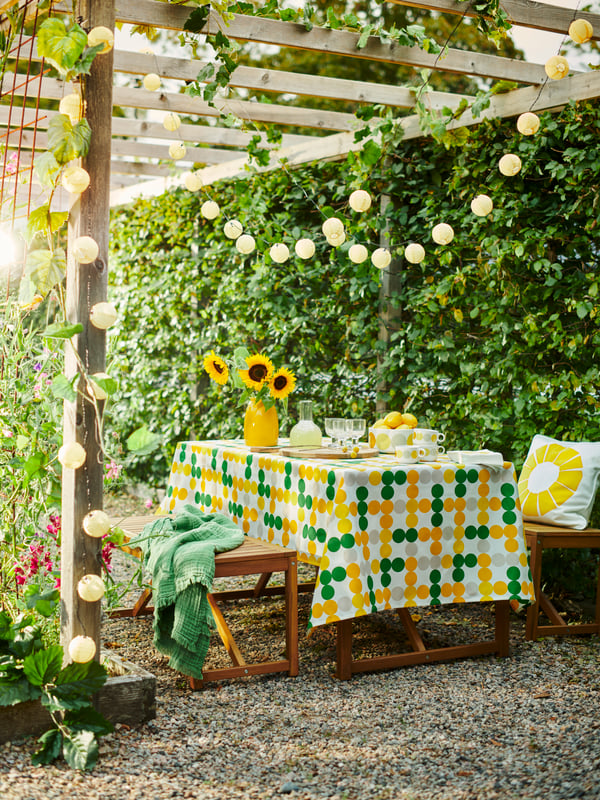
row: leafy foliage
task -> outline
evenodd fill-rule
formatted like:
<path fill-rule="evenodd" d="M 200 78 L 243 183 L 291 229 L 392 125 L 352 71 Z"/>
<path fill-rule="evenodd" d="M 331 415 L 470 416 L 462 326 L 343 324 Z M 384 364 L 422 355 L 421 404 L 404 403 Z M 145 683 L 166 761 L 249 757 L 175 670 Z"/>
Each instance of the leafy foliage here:
<path fill-rule="evenodd" d="M 315 416 L 358 414 L 374 419 L 376 397 L 382 407 L 409 409 L 422 421 L 447 431 L 449 447 L 499 449 L 520 467 L 535 431 L 572 439 L 600 439 L 597 248 L 594 239 L 600 163 L 594 143 L 600 111 L 594 103 L 571 104 L 558 115 L 545 114 L 537 137 L 521 137 L 511 122 L 486 122 L 468 131 L 461 149 L 449 151 L 436 141 L 407 142 L 349 157 L 347 165 L 320 164 L 289 174 L 286 170 L 212 187 L 210 194 L 219 201 L 224 217 L 239 219 L 265 255 L 241 257 L 222 233 L 220 221 L 208 222 L 198 214 L 203 197 L 182 190 L 114 212 L 112 292 L 121 311 L 120 336 L 112 341 L 121 387 L 112 426 L 124 436 L 142 421 L 162 438 L 162 450 L 139 462 L 139 475 L 164 484 L 177 439 L 239 435 L 242 423 L 229 394 L 208 385 L 201 371 L 201 353 L 228 349 L 233 341 L 264 349 L 294 370 L 300 381 L 289 406 L 295 418 L 294 398 L 310 397 L 315 405 Z M 384 302 L 387 336 L 380 338 L 378 313 L 383 276 L 368 263 L 352 264 L 346 256 L 350 241 L 361 241 L 374 250 L 385 227 L 400 267 Z M 272 264 L 267 252 L 272 241 L 292 242 L 303 235 L 314 238 L 318 250 L 309 262 L 293 257 L 283 265 Z M 392 201 L 359 217 L 345 206 L 349 192 L 360 185 Z M 327 247 L 320 232 L 321 221 L 335 212 L 347 221 L 348 241 L 339 250 Z M 495 210 L 489 219 L 473 216 L 469 200 L 483 190 L 494 198 Z M 503 178 L 496 166 L 505 151 L 519 154 L 524 168 L 515 178 Z M 457 234 L 450 245 L 438 248 L 430 239 L 430 229 L 441 220 L 450 223 Z M 422 241 L 428 254 L 424 262 L 413 266 L 401 258 L 409 241 Z"/>

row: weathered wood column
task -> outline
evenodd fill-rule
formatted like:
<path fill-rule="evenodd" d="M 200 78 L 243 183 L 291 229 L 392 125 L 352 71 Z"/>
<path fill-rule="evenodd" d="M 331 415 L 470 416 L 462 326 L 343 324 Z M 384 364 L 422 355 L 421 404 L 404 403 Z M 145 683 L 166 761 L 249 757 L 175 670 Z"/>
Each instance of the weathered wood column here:
<path fill-rule="evenodd" d="M 379 301 L 379 341 L 384 343 L 386 352 L 390 344 L 391 333 L 399 329 L 402 323 L 402 309 L 393 304 L 390 299 L 393 294 L 400 291 L 402 279 L 402 259 L 393 258 L 387 269 L 383 270 Z M 383 358 L 382 352 L 378 356 L 378 368 L 380 372 L 380 376 L 377 389 L 379 393 L 387 392 L 390 388 L 381 376 L 381 365 Z M 387 221 L 380 231 L 380 245 L 388 249 L 390 245 Z M 387 207 L 392 201 L 389 195 L 382 195 L 380 203 L 382 217 Z M 386 402 L 378 397 L 376 407 L 378 415 L 389 409 Z"/>
<path fill-rule="evenodd" d="M 90 309 L 95 303 L 106 300 L 108 263 L 113 55 L 112 51 L 95 57 L 90 74 L 84 80 L 83 95 L 87 105 L 86 116 L 92 130 L 90 151 L 81 166 L 89 172 L 91 184 L 72 207 L 69 222 L 69 249 L 66 286 L 66 305 L 68 322 L 83 324 L 83 332 L 73 339 L 74 348 L 66 344 L 66 373 L 69 378 L 79 371 L 78 360 L 88 375 L 105 370 L 105 332 L 92 326 L 89 320 Z M 77 583 L 84 574 L 100 574 L 101 540 L 91 538 L 83 532 L 82 520 L 91 509 L 102 509 L 104 467 L 99 427 L 93 404 L 85 399 L 85 384 L 80 377 L 78 398 L 75 403 L 65 402 L 63 443 L 78 441 L 86 451 L 86 463 L 77 470 L 63 469 L 62 489 L 61 614 L 61 640 L 65 650 L 74 635 L 85 635 L 95 639 L 98 659 L 100 650 L 100 602 L 91 603 L 81 600 L 77 593 Z M 79 0 L 76 15 L 85 31 L 101 24 L 114 31 L 114 0 Z M 72 256 L 72 242 L 81 235 L 93 236 L 99 246 L 99 255 L 92 264 L 78 264 Z"/>

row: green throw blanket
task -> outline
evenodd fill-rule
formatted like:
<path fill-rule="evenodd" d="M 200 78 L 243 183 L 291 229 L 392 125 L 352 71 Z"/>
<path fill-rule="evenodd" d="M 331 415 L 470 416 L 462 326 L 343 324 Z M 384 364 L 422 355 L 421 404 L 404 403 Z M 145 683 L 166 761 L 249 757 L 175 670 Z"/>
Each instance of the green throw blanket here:
<path fill-rule="evenodd" d="M 215 570 L 215 553 L 231 550 L 244 543 L 244 533 L 228 518 L 221 514 L 204 513 L 194 506 L 187 504 L 179 514 L 160 517 L 145 526 L 143 532 L 129 543 L 143 550 L 145 565 L 152 578 L 154 601 L 154 644 L 159 651 L 169 656 L 169 665 L 175 670 L 198 679 L 202 679 L 202 669 L 214 623 L 207 596 L 212 586 Z"/>

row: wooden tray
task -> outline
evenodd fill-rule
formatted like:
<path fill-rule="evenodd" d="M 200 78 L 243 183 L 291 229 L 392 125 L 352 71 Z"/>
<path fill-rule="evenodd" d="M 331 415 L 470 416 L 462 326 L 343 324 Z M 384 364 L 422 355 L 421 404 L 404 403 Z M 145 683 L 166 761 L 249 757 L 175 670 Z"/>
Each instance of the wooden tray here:
<path fill-rule="evenodd" d="M 320 448 L 302 447 L 282 447 L 279 452 L 284 456 L 293 457 L 301 457 L 309 459 L 342 459 L 351 460 L 375 457 L 380 455 L 379 451 L 375 449 L 364 446 L 359 448 L 357 455 L 353 457 L 349 448 L 347 452 L 343 452 L 341 448 L 330 448 L 324 447 Z"/>

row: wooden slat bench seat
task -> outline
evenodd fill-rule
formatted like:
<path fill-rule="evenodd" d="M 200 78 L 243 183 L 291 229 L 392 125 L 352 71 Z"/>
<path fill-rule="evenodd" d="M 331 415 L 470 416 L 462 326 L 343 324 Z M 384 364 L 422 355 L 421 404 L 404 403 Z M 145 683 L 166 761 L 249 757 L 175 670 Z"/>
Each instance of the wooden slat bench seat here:
<path fill-rule="evenodd" d="M 600 548 L 600 529 L 589 528 L 582 531 L 556 526 L 534 523 L 524 521 L 524 529 L 527 545 L 530 550 L 530 562 L 535 599 L 527 609 L 526 640 L 536 640 L 539 636 L 558 635 L 600 634 L 600 564 L 597 578 L 595 618 L 594 623 L 567 623 L 561 616 L 546 594 L 541 589 L 542 567 L 542 555 L 544 549 L 567 549 Z M 539 624 L 540 609 L 552 624 Z"/>
<path fill-rule="evenodd" d="M 297 555 L 295 551 L 257 539 L 246 537 L 242 545 L 232 550 L 215 555 L 215 579 L 240 576 L 261 575 L 256 587 L 210 592 L 208 598 L 220 638 L 232 662 L 232 666 L 216 669 L 204 669 L 202 681 L 189 677 L 191 689 L 201 688 L 204 682 L 251 675 L 284 672 L 291 676 L 298 675 L 298 642 Z M 266 585 L 272 573 L 284 572 L 285 587 L 272 587 L 285 595 L 286 658 L 268 662 L 246 663 L 221 610 L 219 602 L 225 600 L 258 597 L 269 593 Z M 146 588 L 132 608 L 118 609 L 112 613 L 113 617 L 133 617 L 154 612 L 150 603 L 152 592 L 151 588 Z M 141 532 L 146 524 L 157 518 L 152 516 L 139 516 L 111 520 L 114 526 L 121 528 L 129 539 Z M 125 544 L 122 549 L 139 557 L 140 551 L 133 550 Z"/>

